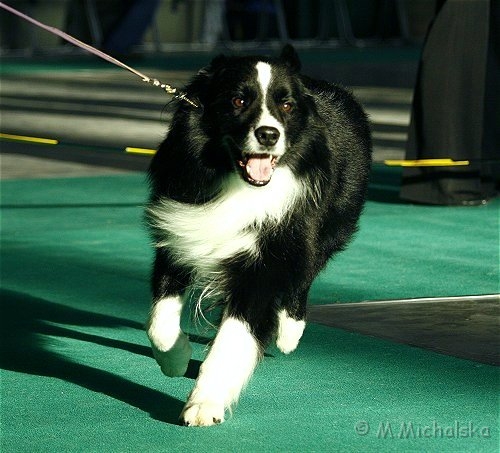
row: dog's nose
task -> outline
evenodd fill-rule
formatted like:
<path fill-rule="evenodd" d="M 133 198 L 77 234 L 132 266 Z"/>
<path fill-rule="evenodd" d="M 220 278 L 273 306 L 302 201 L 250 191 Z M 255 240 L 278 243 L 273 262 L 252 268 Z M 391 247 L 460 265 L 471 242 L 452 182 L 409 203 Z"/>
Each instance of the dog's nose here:
<path fill-rule="evenodd" d="M 261 145 L 268 146 L 274 146 L 277 142 L 280 136 L 280 132 L 274 127 L 265 126 L 261 126 L 255 130 L 255 135 L 258 141 Z"/>

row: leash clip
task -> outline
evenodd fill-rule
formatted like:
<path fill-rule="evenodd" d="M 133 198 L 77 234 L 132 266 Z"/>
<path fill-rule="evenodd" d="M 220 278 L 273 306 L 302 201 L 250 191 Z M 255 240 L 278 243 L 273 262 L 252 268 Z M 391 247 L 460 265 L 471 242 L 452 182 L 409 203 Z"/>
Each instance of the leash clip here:
<path fill-rule="evenodd" d="M 185 95 L 187 94 L 183 92 L 178 92 L 178 90 L 170 85 L 163 83 L 157 79 L 153 79 L 146 77 L 142 80 L 156 87 L 159 87 L 165 91 L 169 94 L 174 95 L 174 98 L 186 102 L 197 109 L 199 106 Z"/>
<path fill-rule="evenodd" d="M 186 102 L 192 106 L 196 108 L 197 108 L 200 106 L 194 102 L 186 96 L 186 93 L 182 92 L 180 92 L 174 96 L 174 98 L 185 101 Z"/>

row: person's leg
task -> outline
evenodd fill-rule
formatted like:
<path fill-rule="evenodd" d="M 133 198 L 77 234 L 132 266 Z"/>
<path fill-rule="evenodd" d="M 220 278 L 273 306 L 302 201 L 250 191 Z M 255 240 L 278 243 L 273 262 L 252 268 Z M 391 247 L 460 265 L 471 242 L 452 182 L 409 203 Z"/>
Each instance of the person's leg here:
<path fill-rule="evenodd" d="M 480 161 L 482 156 L 483 117 L 485 98 L 485 81 L 488 41 L 489 2 L 466 2 L 458 0 L 448 0 L 441 8 L 427 36 L 422 55 L 415 92 L 406 158 L 411 159 L 451 158 L 458 160 L 471 160 L 471 165 L 462 167 L 411 168 L 404 170 L 401 197 L 406 200 L 434 204 L 452 205 L 479 202 L 487 196 L 482 186 Z"/>

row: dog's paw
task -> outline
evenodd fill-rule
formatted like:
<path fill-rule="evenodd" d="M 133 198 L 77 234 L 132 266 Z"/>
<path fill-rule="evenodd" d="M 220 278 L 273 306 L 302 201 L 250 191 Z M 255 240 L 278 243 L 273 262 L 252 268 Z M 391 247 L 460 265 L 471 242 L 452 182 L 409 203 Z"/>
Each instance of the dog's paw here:
<path fill-rule="evenodd" d="M 186 335 L 184 334 L 180 334 L 177 340 L 172 347 L 172 348 L 167 351 L 160 351 L 153 343 L 152 346 L 153 355 L 160 366 L 162 373 L 169 377 L 179 377 L 185 375 L 192 353 L 192 348 Z"/>
<path fill-rule="evenodd" d="M 296 320 L 288 316 L 284 310 L 278 314 L 278 333 L 276 341 L 277 348 L 285 354 L 288 354 L 292 352 L 297 348 L 299 341 L 302 336 L 305 326 L 305 320 Z"/>
<path fill-rule="evenodd" d="M 180 418 L 180 423 L 186 426 L 212 426 L 224 422 L 224 405 L 218 403 L 206 401 L 207 402 L 192 403 L 188 402 L 182 412 Z"/>

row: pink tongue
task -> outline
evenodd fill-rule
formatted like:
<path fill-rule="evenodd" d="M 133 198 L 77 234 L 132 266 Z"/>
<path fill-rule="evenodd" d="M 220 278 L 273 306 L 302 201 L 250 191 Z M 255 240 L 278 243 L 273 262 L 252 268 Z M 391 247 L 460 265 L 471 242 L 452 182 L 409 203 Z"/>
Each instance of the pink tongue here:
<path fill-rule="evenodd" d="M 258 181 L 269 181 L 272 175 L 273 171 L 271 162 L 272 160 L 271 156 L 250 156 L 246 164 L 246 169 L 247 173 L 253 180 Z"/>

